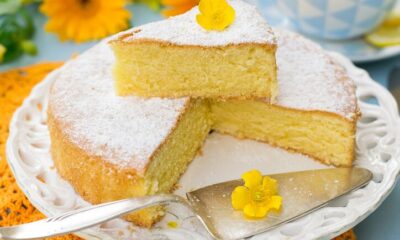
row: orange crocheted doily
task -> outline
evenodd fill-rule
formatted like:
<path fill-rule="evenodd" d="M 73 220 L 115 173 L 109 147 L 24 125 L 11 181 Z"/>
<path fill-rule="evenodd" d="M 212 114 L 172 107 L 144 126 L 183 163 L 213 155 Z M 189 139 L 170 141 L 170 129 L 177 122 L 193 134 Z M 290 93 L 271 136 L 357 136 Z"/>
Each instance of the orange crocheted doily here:
<path fill-rule="evenodd" d="M 8 126 L 13 113 L 19 106 L 30 92 L 32 87 L 39 82 L 50 72 L 61 65 L 61 63 L 42 63 L 5 72 L 0 74 L 0 151 L 0 226 L 9 226 L 38 220 L 44 218 L 44 215 L 37 210 L 33 206 L 18 187 L 5 159 L 5 145 L 8 135 Z M 337 240 L 355 240 L 356 236 L 352 230 L 351 230 L 334 239 Z M 81 239 L 73 235 L 67 235 L 51 239 L 74 240 Z"/>
<path fill-rule="evenodd" d="M 25 97 L 29 94 L 33 86 L 39 82 L 50 72 L 61 65 L 61 63 L 42 63 L 23 68 L 17 69 L 2 73 L 0 73 L 0 130 L 0 197 L 0 226 L 9 226 L 38 220 L 44 218 L 43 214 L 36 210 L 18 187 L 5 159 L 5 146 L 8 135 L 8 126 L 13 113 L 23 101 Z M 52 239 L 73 240 L 79 240 L 80 238 L 73 235 L 60 236 Z"/>

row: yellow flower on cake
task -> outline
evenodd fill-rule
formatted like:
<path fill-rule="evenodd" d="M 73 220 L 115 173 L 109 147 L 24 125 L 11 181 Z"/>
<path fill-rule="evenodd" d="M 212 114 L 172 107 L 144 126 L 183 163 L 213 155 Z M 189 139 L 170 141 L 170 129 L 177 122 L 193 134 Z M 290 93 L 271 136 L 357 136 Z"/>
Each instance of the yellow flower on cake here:
<path fill-rule="evenodd" d="M 40 11 L 49 17 L 49 21 L 45 24 L 45 31 L 56 33 L 61 40 L 73 40 L 77 42 L 80 42 L 100 39 L 114 33 L 116 33 L 129 27 L 130 12 L 124 8 L 126 1 L 124 0 L 65 0 L 61 1 L 57 0 L 44 0 L 40 7 Z"/>
<path fill-rule="evenodd" d="M 269 177 L 268 176 L 262 177 L 261 173 L 257 170 L 253 170 L 243 174 L 242 178 L 244 181 L 244 186 L 240 186 L 236 187 L 232 193 L 231 197 L 232 205 L 235 210 L 242 210 L 246 217 L 253 218 L 260 218 L 265 217 L 270 210 L 279 211 L 281 207 L 282 201 L 282 197 L 278 195 L 278 185 L 276 180 Z"/>
<path fill-rule="evenodd" d="M 228 26 L 232 24 L 235 18 L 235 10 L 230 6 L 226 0 L 201 0 L 199 4 L 199 10 L 201 12 L 197 15 L 196 19 L 198 23 L 202 27 L 207 30 L 214 30 L 221 31 L 228 27 Z"/>

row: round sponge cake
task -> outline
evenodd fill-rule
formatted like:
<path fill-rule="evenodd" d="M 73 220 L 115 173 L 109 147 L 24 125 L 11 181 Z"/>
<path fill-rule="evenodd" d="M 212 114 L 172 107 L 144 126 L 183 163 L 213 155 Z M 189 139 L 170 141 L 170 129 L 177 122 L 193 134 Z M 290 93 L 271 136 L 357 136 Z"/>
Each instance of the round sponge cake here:
<path fill-rule="evenodd" d="M 353 81 L 347 74 L 344 68 L 318 46 L 296 34 L 276 29 L 278 41 L 277 59 L 279 92 L 276 103 L 272 104 L 262 99 L 217 101 L 219 100 L 185 98 L 173 99 L 129 97 L 118 97 L 114 91 L 114 81 L 111 68 L 114 62 L 113 53 L 106 42 L 101 43 L 67 63 L 51 76 L 54 83 L 50 92 L 48 112 L 48 123 L 51 140 L 51 151 L 55 166 L 62 177 L 69 181 L 78 193 L 85 199 L 94 204 L 125 198 L 172 191 L 179 178 L 201 147 L 211 129 L 243 138 L 251 138 L 308 155 L 327 164 L 339 166 L 351 166 L 354 157 L 356 122 L 359 114 Z M 162 216 L 162 208 L 155 207 L 128 216 L 128 219 L 141 226 L 149 227 Z"/>

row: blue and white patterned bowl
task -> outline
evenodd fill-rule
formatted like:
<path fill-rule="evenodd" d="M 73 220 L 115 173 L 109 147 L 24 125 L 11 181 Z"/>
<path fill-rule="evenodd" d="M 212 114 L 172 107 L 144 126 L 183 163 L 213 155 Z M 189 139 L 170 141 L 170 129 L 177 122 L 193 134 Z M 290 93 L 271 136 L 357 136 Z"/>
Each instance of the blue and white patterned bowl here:
<path fill-rule="evenodd" d="M 351 38 L 359 36 L 370 31 L 379 25 L 394 5 L 397 0 L 278 0 L 277 3 L 279 8 L 288 18 L 294 28 L 299 31 L 315 37 L 334 40 Z"/>

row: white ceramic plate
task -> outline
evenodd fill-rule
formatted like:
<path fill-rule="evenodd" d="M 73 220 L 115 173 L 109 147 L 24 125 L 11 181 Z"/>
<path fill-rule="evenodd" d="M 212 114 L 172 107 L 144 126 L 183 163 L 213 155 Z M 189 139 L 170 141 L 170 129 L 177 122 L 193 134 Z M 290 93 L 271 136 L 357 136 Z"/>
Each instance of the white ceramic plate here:
<path fill-rule="evenodd" d="M 374 211 L 391 191 L 400 170 L 399 146 L 400 142 L 400 122 L 395 101 L 385 89 L 370 79 L 366 72 L 357 68 L 348 60 L 340 55 L 332 53 L 347 69 L 356 82 L 358 89 L 357 93 L 360 100 L 360 106 L 363 116 L 358 125 L 357 138 L 357 157 L 354 165 L 369 168 L 374 174 L 374 181 L 364 188 L 349 194 L 332 204 L 293 222 L 252 238 L 253 239 L 328 239 L 337 235 L 354 226 Z M 40 211 L 49 216 L 88 205 L 74 191 L 70 184 L 60 178 L 54 168 L 49 151 L 50 142 L 46 120 L 46 108 L 49 87 L 55 79 L 51 73 L 46 79 L 35 87 L 31 94 L 17 111 L 12 119 L 7 147 L 7 157 L 19 185 L 29 199 Z M 261 143 L 249 140 L 238 140 L 231 137 L 213 133 L 206 142 L 203 155 L 196 158 L 182 178 L 177 194 L 181 194 L 192 189 L 214 183 L 237 178 L 246 170 L 256 168 L 267 174 L 319 168 L 327 167 L 302 155 L 290 153 Z M 76 234 L 89 239 L 210 239 L 199 223 L 186 209 L 173 205 L 169 210 L 167 216 L 151 230 L 140 229 L 120 219 L 114 220 L 100 226 L 82 231 Z M 167 228 L 167 221 L 177 221 L 180 226 L 176 229 Z M 373 101 L 376 105 L 366 103 Z"/>
<path fill-rule="evenodd" d="M 338 52 L 344 55 L 354 62 L 357 63 L 365 63 L 384 59 L 400 55 L 400 46 L 377 48 L 365 41 L 363 37 L 353 38 L 355 39 L 331 41 L 324 39 L 315 38 L 308 36 L 306 36 L 321 45 L 326 50 Z M 279 0 L 246 0 L 256 5 L 260 10 L 263 15 L 272 26 L 285 28 L 296 32 L 296 29 L 292 26 L 287 18 L 280 11 L 276 3 Z M 395 8 L 400 9 L 400 0 Z"/>

